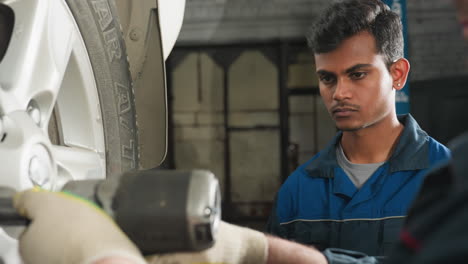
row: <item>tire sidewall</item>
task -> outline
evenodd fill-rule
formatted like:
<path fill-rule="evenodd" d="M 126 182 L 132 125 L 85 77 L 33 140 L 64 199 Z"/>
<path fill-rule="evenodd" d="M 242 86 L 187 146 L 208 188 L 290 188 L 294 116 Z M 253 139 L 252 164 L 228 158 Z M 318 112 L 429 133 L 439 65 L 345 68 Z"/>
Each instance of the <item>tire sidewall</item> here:
<path fill-rule="evenodd" d="M 137 132 L 135 115 L 134 96 L 124 42 L 115 4 L 112 0 L 66 0 L 78 26 L 86 47 L 93 70 L 101 108 L 104 131 L 106 154 L 106 174 L 108 178 L 138 167 L 138 151 Z"/>

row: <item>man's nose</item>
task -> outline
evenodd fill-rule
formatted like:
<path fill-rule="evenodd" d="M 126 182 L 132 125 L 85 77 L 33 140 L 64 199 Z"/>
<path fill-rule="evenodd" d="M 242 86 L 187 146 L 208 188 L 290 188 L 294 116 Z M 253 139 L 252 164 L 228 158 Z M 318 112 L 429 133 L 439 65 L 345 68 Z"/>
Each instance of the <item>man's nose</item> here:
<path fill-rule="evenodd" d="M 346 99 L 350 99 L 352 95 L 351 90 L 351 85 L 347 81 L 342 79 L 338 79 L 334 92 L 333 97 L 333 99 L 337 101 L 341 101 Z"/>

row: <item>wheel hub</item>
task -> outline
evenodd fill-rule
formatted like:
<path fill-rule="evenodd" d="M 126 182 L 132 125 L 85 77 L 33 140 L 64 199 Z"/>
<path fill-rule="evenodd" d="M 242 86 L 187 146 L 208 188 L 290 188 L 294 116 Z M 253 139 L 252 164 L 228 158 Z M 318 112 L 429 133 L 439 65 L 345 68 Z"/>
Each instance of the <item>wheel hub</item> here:
<path fill-rule="evenodd" d="M 57 174 L 57 166 L 53 158 L 50 141 L 46 132 L 40 128 L 32 117 L 26 111 L 17 111 L 1 117 L 1 124 L 0 128 L 3 128 L 4 138 L 0 143 L 0 154 L 3 164 L 8 164 L 8 166 L 1 166 L 0 171 L 1 175 L 10 175 L 2 180 L 2 185 L 20 190 L 32 187 L 33 185 L 40 186 L 47 189 L 51 189 Z"/>

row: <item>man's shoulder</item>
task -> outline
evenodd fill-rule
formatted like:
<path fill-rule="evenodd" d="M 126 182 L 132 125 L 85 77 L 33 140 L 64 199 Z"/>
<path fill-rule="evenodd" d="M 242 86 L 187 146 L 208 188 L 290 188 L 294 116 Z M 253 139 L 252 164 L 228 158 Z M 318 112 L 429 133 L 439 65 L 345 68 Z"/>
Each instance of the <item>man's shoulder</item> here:
<path fill-rule="evenodd" d="M 299 185 L 309 183 L 307 182 L 312 182 L 323 181 L 323 178 L 317 177 L 311 177 L 310 171 L 310 167 L 311 168 L 315 167 L 322 154 L 322 152 L 320 152 L 316 154 L 311 158 L 296 168 L 288 177 L 282 186 L 281 189 L 289 189 L 293 188 L 294 189 L 298 187 Z"/>
<path fill-rule="evenodd" d="M 314 155 L 309 159 L 305 162 L 301 164 L 301 165 L 297 167 L 296 171 L 302 171 L 313 165 L 314 165 L 317 160 L 318 159 L 323 155 L 322 150 Z"/>
<path fill-rule="evenodd" d="M 432 137 L 425 131 L 421 128 L 414 118 L 409 114 L 401 116 L 405 122 L 405 128 L 407 127 L 409 131 L 406 131 L 407 136 L 405 142 L 402 142 L 406 147 L 405 151 L 411 153 L 416 157 L 423 159 L 428 159 L 428 165 L 432 167 L 433 165 L 443 161 L 447 161 L 451 157 L 450 150 L 445 146 L 441 143 Z"/>
<path fill-rule="evenodd" d="M 317 160 L 321 156 L 321 152 L 317 153 L 311 158 L 296 168 L 291 174 L 288 178 L 297 178 L 304 177 L 309 175 L 308 171 L 308 167 L 309 168 L 314 165 Z"/>
<path fill-rule="evenodd" d="M 451 157 L 451 153 L 450 149 L 446 147 L 446 146 L 439 142 L 435 139 L 429 136 L 428 137 L 428 143 L 427 141 L 428 146 L 430 163 L 438 163 L 443 161 L 447 161 Z"/>

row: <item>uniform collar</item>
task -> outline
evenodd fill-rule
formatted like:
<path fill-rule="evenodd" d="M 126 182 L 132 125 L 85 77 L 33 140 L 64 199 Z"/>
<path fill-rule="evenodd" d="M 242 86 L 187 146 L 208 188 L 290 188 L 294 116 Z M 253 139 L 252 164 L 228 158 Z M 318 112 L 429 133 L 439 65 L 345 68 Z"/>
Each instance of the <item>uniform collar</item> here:
<path fill-rule="evenodd" d="M 390 173 L 400 171 L 425 169 L 429 167 L 429 153 L 428 136 L 426 132 L 421 129 L 415 120 L 409 113 L 405 115 L 399 115 L 398 119 L 400 123 L 404 124 L 404 129 L 398 140 L 396 147 L 392 155 L 388 161 Z M 305 169 L 311 177 L 334 178 L 334 168 L 338 167 L 336 152 L 336 147 L 342 135 L 342 131 L 339 131 L 332 141 L 328 144 L 326 148 L 320 152 L 318 157 L 309 164 Z"/>

